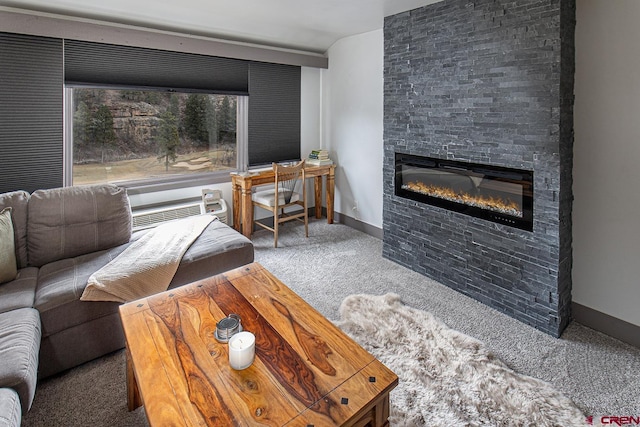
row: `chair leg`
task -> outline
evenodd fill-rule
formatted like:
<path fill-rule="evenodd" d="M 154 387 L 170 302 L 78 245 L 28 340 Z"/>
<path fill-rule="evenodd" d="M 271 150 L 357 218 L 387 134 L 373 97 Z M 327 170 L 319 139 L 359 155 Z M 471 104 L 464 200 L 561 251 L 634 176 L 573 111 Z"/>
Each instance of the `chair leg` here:
<path fill-rule="evenodd" d="M 278 213 L 276 209 L 274 212 L 274 248 L 277 248 L 278 236 L 279 224 L 278 217 Z"/>

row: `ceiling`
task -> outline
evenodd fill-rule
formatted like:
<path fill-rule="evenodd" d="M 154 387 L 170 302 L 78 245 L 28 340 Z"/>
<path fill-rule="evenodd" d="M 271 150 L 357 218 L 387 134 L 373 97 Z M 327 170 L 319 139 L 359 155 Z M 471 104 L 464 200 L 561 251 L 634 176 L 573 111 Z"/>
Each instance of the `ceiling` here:
<path fill-rule="evenodd" d="M 215 0 L 0 0 L 0 6 L 23 9 L 33 13 L 49 13 L 60 14 L 76 18 L 85 18 L 157 29 L 293 49 L 319 53 L 325 53 L 331 45 L 341 38 L 382 28 L 384 17 L 433 3 L 440 0 Z"/>

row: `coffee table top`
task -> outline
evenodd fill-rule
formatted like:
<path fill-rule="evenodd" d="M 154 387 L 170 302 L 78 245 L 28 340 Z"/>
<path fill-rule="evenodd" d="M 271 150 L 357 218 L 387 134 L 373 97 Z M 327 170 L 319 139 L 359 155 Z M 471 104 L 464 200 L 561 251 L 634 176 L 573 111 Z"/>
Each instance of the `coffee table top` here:
<path fill-rule="evenodd" d="M 122 305 L 120 311 L 130 360 L 150 425 L 289 425 L 300 426 L 351 425 L 385 396 L 397 385 L 398 377 L 260 265 L 255 263 L 207 279 Z M 246 370 L 236 371 L 229 366 L 227 344 L 218 342 L 214 336 L 217 321 L 232 313 L 240 314 L 243 328 L 256 334 L 256 355 L 254 363 Z"/>

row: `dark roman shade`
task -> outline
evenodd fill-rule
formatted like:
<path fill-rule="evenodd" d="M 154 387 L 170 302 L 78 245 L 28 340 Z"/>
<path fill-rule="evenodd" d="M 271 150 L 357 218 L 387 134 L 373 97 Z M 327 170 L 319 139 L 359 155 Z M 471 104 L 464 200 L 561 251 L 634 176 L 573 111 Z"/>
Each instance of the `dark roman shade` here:
<path fill-rule="evenodd" d="M 0 34 L 0 193 L 16 190 L 33 191 L 37 189 L 49 188 L 61 186 L 63 182 L 63 49 L 62 40 L 58 39 L 4 33 Z"/>
<path fill-rule="evenodd" d="M 174 89 L 184 91 L 203 91 L 222 94 L 248 95 L 248 62 L 241 60 L 144 48 L 70 40 L 64 40 L 65 83 L 70 85 L 125 86 Z"/>
<path fill-rule="evenodd" d="M 249 70 L 249 84 L 248 143 L 248 162 L 249 166 L 269 164 L 275 162 L 297 160 L 301 158 L 300 150 L 301 128 L 301 68 L 297 66 L 252 62 Z"/>

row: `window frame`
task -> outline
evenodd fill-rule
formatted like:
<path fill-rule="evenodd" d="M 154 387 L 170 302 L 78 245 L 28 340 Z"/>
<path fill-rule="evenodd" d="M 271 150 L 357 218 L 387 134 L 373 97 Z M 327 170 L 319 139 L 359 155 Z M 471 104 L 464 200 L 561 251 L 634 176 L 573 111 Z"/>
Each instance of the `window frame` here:
<path fill-rule="evenodd" d="M 231 182 L 231 173 L 246 170 L 248 155 L 248 128 L 249 96 L 232 94 L 237 97 L 236 124 L 236 168 L 229 170 L 192 174 L 175 174 L 171 176 L 119 181 L 118 185 L 138 194 L 184 188 Z M 73 88 L 89 88 L 119 90 L 153 90 L 168 91 L 164 88 L 143 88 L 131 86 L 111 86 L 89 85 L 85 86 L 64 84 L 63 119 L 64 124 L 63 131 L 63 186 L 73 186 L 73 115 L 74 111 L 73 98 Z M 198 91 L 193 92 L 212 94 L 217 93 Z M 180 92 L 190 92 L 181 88 Z"/>

